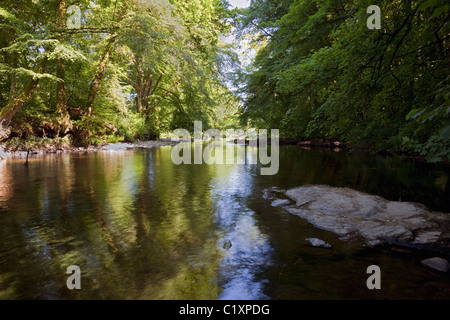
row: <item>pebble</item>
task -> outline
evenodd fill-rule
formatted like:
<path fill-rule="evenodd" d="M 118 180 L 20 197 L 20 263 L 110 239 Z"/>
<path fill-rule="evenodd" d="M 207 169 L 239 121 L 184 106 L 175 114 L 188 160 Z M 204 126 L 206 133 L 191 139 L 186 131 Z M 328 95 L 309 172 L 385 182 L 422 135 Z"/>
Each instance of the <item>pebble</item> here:
<path fill-rule="evenodd" d="M 320 239 L 316 238 L 309 238 L 305 240 L 308 240 L 311 244 L 312 246 L 317 247 L 328 248 L 332 248 L 332 246 L 324 241 Z"/>

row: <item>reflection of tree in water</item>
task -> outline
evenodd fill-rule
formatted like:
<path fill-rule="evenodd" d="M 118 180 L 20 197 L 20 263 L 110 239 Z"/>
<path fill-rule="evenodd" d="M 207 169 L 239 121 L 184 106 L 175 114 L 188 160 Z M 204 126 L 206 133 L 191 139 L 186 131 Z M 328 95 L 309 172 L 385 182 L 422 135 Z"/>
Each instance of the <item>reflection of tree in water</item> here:
<path fill-rule="evenodd" d="M 3 205 L 13 194 L 11 187 L 12 185 L 12 180 L 11 173 L 8 167 L 7 166 L 7 161 L 5 160 L 1 160 L 0 158 L 0 208 L 3 208 Z"/>
<path fill-rule="evenodd" d="M 446 174 L 444 178 L 446 179 L 445 188 L 444 199 L 445 203 L 449 204 L 450 202 L 450 165 L 446 165 L 445 168 L 445 172 Z M 450 208 L 447 209 L 446 212 L 450 212 Z"/>
<path fill-rule="evenodd" d="M 215 262 L 219 257 L 212 228 L 209 193 L 195 184 L 208 185 L 209 172 L 200 170 L 194 173 L 180 168 L 172 168 L 169 149 L 165 153 L 161 150 L 126 155 L 118 153 L 91 155 L 87 158 L 72 156 L 62 159 L 58 164 L 45 162 L 30 166 L 28 175 L 16 180 L 11 188 L 18 190 L 27 186 L 23 193 L 12 194 L 15 212 L 2 219 L 6 237 L 0 246 L 2 256 L 8 256 L 6 263 L 1 258 L 2 268 L 0 280 L 7 289 L 1 291 L 9 297 L 28 298 L 153 298 L 211 298 L 216 296 L 215 271 Z M 69 291 L 65 286 L 67 265 L 78 264 L 82 272 L 82 291 Z M 24 217 L 19 226 L 13 219 L 18 216 Z M 162 157 L 165 161 L 158 161 L 158 157 Z M 157 155 L 150 160 L 150 154 Z"/>
<path fill-rule="evenodd" d="M 73 252 L 69 254 L 66 249 L 75 238 L 62 227 L 68 218 L 64 208 L 68 208 L 68 198 L 64 196 L 70 193 L 71 176 L 73 172 L 67 163 L 55 166 L 54 157 L 49 157 L 47 163 L 36 161 L 32 166 L 24 167 L 22 161 L 11 160 L 9 171 L 15 178 L 9 182 L 11 189 L 16 191 L 5 205 L 5 208 L 14 207 L 14 212 L 9 212 L 1 217 L 0 225 L 6 229 L 0 231 L 2 238 L 0 249 L 0 255 L 7 257 L 4 261 L 0 257 L 1 271 L 0 278 L 7 274 L 10 281 L 5 294 L 5 298 L 52 298 L 60 296 L 60 288 L 65 283 L 63 266 L 66 258 L 76 256 Z M 52 166 L 52 170 L 47 170 L 48 165 Z M 0 295 L 5 292 L 0 291 Z"/>
<path fill-rule="evenodd" d="M 295 147 L 285 147 L 280 149 L 280 173 L 275 177 L 269 177 L 267 181 L 273 181 L 271 186 L 295 187 L 307 184 L 322 184 L 339 187 L 347 187 L 371 194 L 375 194 L 394 201 L 411 201 L 421 203 L 436 211 L 449 211 L 448 202 L 449 197 L 444 185 L 440 185 L 437 181 L 444 175 L 448 176 L 448 166 L 442 165 L 434 165 L 394 158 L 385 158 L 380 156 L 360 155 L 343 152 L 322 151 L 314 150 L 309 151 L 299 150 Z"/>
<path fill-rule="evenodd" d="M 142 282 L 145 288 L 139 297 L 157 299 L 208 299 L 215 298 L 217 290 L 215 279 L 215 270 L 219 256 L 215 243 L 214 227 L 212 219 L 211 201 L 207 187 L 211 178 L 209 172 L 200 166 L 189 166 L 189 170 L 184 166 L 174 166 L 170 159 L 171 148 L 160 148 L 151 153 L 155 160 L 148 162 L 146 181 L 142 188 L 143 192 L 137 197 L 136 212 L 144 220 L 151 234 L 139 241 L 144 249 L 135 252 L 144 262 L 143 267 L 151 268 Z M 146 190 L 152 190 L 150 195 Z"/>
<path fill-rule="evenodd" d="M 205 191 L 188 185 L 190 181 L 197 181 L 208 178 L 207 174 L 197 172 L 194 180 L 186 170 L 173 170 L 170 158 L 163 161 L 158 161 L 160 150 L 155 150 L 153 161 L 149 161 L 149 154 L 143 153 L 130 158 L 134 163 L 121 163 L 119 167 L 108 164 L 102 168 L 94 166 L 89 172 L 96 175 L 87 180 L 96 182 L 95 187 L 88 187 L 90 196 L 90 206 L 97 226 L 94 231 L 102 235 L 90 244 L 102 243 L 104 248 L 97 246 L 92 255 L 107 270 L 96 270 L 102 277 L 97 281 L 103 283 L 99 290 L 106 296 L 116 295 L 120 297 L 143 298 L 210 298 L 214 296 L 213 269 L 210 262 L 217 255 L 205 235 L 205 227 L 212 226 L 207 212 L 195 212 L 199 209 L 188 202 L 206 204 L 209 200 L 204 196 Z M 133 167 L 133 174 L 127 173 Z M 209 286 L 211 290 L 205 290 L 205 286 Z M 211 291 L 211 296 L 204 296 Z M 153 184 L 150 189 L 151 180 Z"/>
<path fill-rule="evenodd" d="M 261 230 L 259 218 L 248 204 L 248 199 L 261 204 L 259 191 L 264 186 L 295 187 L 304 184 L 324 184 L 349 187 L 371 193 L 398 198 L 400 192 L 403 200 L 428 198 L 437 206 L 444 206 L 449 193 L 448 167 L 420 165 L 393 159 L 354 157 L 347 154 L 304 152 L 295 148 L 280 148 L 280 174 L 261 177 L 257 166 L 241 165 L 173 165 L 170 159 L 170 147 L 163 147 L 152 151 L 62 156 L 56 160 L 52 155 L 25 168 L 22 161 L 0 162 L 0 235 L 0 298 L 70 298 L 97 299 L 106 298 L 181 299 L 211 299 L 223 297 L 262 297 L 263 283 L 257 279 L 271 255 L 269 240 Z M 73 264 L 79 265 L 82 272 L 82 291 L 70 291 L 65 287 L 67 267 Z M 229 250 L 223 249 L 223 242 L 230 239 L 232 245 Z"/>

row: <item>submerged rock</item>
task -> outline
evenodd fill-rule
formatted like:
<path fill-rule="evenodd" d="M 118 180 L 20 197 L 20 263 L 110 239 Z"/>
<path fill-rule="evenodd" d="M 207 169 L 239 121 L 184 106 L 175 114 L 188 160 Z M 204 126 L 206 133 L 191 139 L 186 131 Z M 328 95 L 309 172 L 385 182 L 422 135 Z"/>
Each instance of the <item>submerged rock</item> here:
<path fill-rule="evenodd" d="M 316 238 L 309 238 L 305 240 L 308 240 L 311 244 L 312 246 L 317 247 L 328 248 L 332 248 L 332 246 L 324 241 L 320 239 Z"/>
<path fill-rule="evenodd" d="M 450 214 L 435 212 L 431 211 L 424 206 L 418 203 L 390 201 L 381 197 L 367 194 L 347 188 L 338 188 L 326 186 L 303 186 L 282 192 L 283 196 L 291 199 L 293 203 L 277 201 L 280 190 L 275 188 L 272 198 L 277 205 L 281 205 L 289 212 L 305 219 L 317 227 L 331 231 L 339 235 L 345 240 L 356 237 L 362 237 L 365 241 L 366 245 L 371 246 L 388 243 L 419 247 L 431 247 L 450 252 Z M 270 189 L 265 191 L 265 194 L 271 193 Z"/>
<path fill-rule="evenodd" d="M 450 269 L 450 265 L 448 261 L 442 258 L 438 257 L 436 257 L 427 259 L 421 261 L 421 264 L 430 269 L 442 272 L 448 272 Z"/>
<path fill-rule="evenodd" d="M 228 250 L 232 247 L 232 243 L 231 240 L 226 240 L 228 241 L 224 242 L 223 247 L 223 249 Z"/>
<path fill-rule="evenodd" d="M 278 200 L 274 200 L 271 205 L 275 207 L 278 207 L 287 205 L 291 204 L 291 201 L 287 199 L 276 199 Z"/>

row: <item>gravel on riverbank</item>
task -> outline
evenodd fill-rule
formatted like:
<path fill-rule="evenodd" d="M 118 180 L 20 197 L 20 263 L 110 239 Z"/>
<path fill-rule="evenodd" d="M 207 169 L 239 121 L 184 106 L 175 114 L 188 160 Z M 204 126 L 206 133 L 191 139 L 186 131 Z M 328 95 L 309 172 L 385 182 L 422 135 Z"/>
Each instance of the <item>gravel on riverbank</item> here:
<path fill-rule="evenodd" d="M 71 147 L 65 146 L 61 147 L 51 146 L 47 147 L 31 148 L 29 149 L 31 154 L 49 154 L 62 152 L 69 153 L 78 153 L 102 151 L 121 151 L 130 150 L 149 149 L 168 145 L 172 146 L 178 143 L 169 139 L 165 139 L 161 140 L 141 141 L 130 143 L 112 143 L 98 146 L 76 147 Z M 10 157 L 22 157 L 27 155 L 28 151 L 24 148 L 16 148 L 14 151 L 12 148 L 8 148 L 0 144 L 0 160 Z"/>

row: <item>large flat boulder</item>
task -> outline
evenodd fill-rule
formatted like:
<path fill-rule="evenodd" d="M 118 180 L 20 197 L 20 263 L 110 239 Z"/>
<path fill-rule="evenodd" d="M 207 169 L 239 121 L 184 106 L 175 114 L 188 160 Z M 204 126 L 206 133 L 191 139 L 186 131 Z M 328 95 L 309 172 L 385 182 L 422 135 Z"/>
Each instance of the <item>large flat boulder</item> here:
<path fill-rule="evenodd" d="M 347 188 L 341 188 L 313 185 L 315 186 L 304 186 L 288 190 L 282 190 L 275 188 L 265 190 L 266 198 L 271 199 L 276 205 L 284 208 L 289 212 L 305 219 L 317 227 L 331 231 L 341 236 L 341 239 L 346 240 L 356 237 L 363 237 L 367 246 L 372 246 L 389 243 L 417 247 L 427 247 L 450 252 L 450 214 L 431 211 L 423 205 L 419 203 L 390 201 L 379 196 L 371 195 Z"/>

